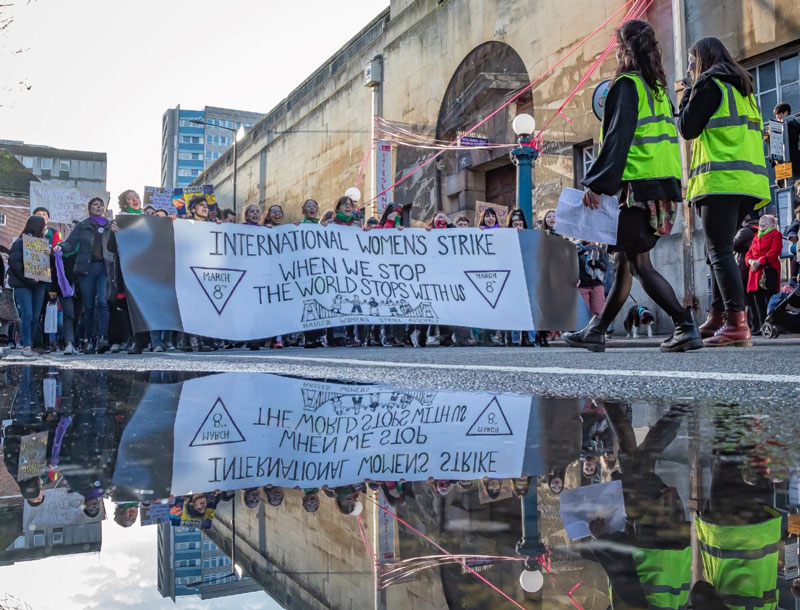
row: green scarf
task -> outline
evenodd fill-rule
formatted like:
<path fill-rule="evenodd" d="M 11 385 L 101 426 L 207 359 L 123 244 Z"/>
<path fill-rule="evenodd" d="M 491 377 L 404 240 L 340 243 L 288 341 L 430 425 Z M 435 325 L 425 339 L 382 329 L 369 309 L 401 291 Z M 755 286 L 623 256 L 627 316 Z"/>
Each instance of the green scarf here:
<path fill-rule="evenodd" d="M 393 223 L 395 228 L 402 226 L 402 220 L 400 216 L 396 216 Z"/>
<path fill-rule="evenodd" d="M 758 235 L 757 233 L 758 238 L 760 238 L 776 228 L 775 225 L 764 230 L 759 230 Z"/>
<path fill-rule="evenodd" d="M 319 219 L 317 218 L 304 218 L 302 221 L 302 223 L 319 223 Z"/>
<path fill-rule="evenodd" d="M 339 222 L 347 224 L 351 223 L 353 218 L 352 215 L 346 215 L 342 213 L 337 211 L 335 215 L 336 218 Z"/>
<path fill-rule="evenodd" d="M 126 206 L 124 210 L 125 213 L 132 214 L 142 214 L 143 212 L 141 208 L 137 210 Z"/>

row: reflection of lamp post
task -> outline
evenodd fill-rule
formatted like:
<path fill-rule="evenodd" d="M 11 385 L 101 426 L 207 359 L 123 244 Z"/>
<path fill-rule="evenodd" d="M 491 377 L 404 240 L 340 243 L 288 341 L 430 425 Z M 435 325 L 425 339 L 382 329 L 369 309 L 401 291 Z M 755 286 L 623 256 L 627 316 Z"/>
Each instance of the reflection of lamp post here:
<path fill-rule="evenodd" d="M 541 571 L 537 569 L 531 558 L 535 558 L 544 554 L 546 550 L 540 538 L 539 525 L 538 500 L 536 482 L 533 480 L 528 494 L 521 499 L 522 537 L 517 543 L 516 548 L 517 553 L 526 558 L 525 569 L 520 576 L 520 584 L 525 591 L 533 593 L 539 591 L 543 584 L 543 577 Z"/>
<path fill-rule="evenodd" d="M 229 574 L 223 575 L 210 579 L 207 581 L 202 580 L 186 585 L 186 588 L 196 588 L 235 576 L 240 579 L 243 573 L 242 567 L 236 564 L 236 537 L 235 514 L 236 497 L 231 502 L 231 508 L 232 512 L 231 521 L 232 538 L 231 551 L 231 560 L 233 571 Z"/>
<path fill-rule="evenodd" d="M 233 144 L 233 164 L 234 164 L 232 177 L 233 185 L 233 208 L 234 214 L 237 210 L 236 183 L 237 177 L 237 168 L 238 164 L 237 157 L 237 142 L 244 138 L 245 132 L 244 126 L 240 126 L 239 128 L 231 128 L 219 125 L 214 126 L 234 133 Z M 208 125 L 203 119 L 193 119 L 189 121 L 192 123 L 208 126 Z"/>
<path fill-rule="evenodd" d="M 518 137 L 519 146 L 511 151 L 512 162 L 517 166 L 517 207 L 521 208 L 525 216 L 526 223 L 529 228 L 533 228 L 532 168 L 533 162 L 539 157 L 539 152 L 531 143 L 530 136 L 535 130 L 535 121 L 533 117 L 527 114 L 520 114 L 515 117 L 512 123 L 512 128 Z"/>

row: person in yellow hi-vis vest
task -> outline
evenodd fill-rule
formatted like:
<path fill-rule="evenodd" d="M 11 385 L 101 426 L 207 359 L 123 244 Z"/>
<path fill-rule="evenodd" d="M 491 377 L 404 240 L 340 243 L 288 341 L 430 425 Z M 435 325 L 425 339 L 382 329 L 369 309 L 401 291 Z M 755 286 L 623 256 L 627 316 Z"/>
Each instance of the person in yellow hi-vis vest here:
<path fill-rule="evenodd" d="M 696 522 L 697 535 L 705 580 L 697 582 L 690 593 L 693 608 L 716 610 L 726 607 L 730 610 L 775 610 L 778 605 L 777 583 L 782 522 L 780 513 L 770 504 L 774 494 L 772 482 L 761 472 L 745 468 L 735 451 L 717 450 L 712 468 L 712 478 L 709 498 Z"/>
<path fill-rule="evenodd" d="M 589 525 L 594 540 L 586 545 L 587 555 L 601 564 L 608 575 L 611 606 L 614 610 L 650 609 L 685 610 L 690 596 L 691 572 L 691 547 L 690 524 L 686 517 L 684 507 L 676 490 L 668 485 L 656 472 L 656 465 L 661 455 L 676 438 L 687 410 L 678 406 L 672 408 L 650 429 L 642 442 L 638 444 L 631 420 L 625 414 L 625 405 L 606 401 L 603 405 L 619 444 L 619 471 L 611 475 L 622 482 L 626 516 L 625 532 L 606 533 L 604 520 L 593 520 Z"/>
<path fill-rule="evenodd" d="M 600 152 L 582 182 L 586 189 L 582 202 L 587 208 L 598 209 L 600 195 L 619 196 L 620 208 L 616 244 L 608 248 L 613 253 L 616 275 L 602 312 L 594 317 L 585 328 L 575 332 L 563 333 L 563 340 L 571 347 L 580 347 L 598 352 L 604 351 L 607 330 L 629 297 L 634 275 L 648 296 L 671 317 L 675 331 L 660 347 L 661 351 L 680 352 L 702 348 L 703 343 L 690 310 L 683 307 L 670 284 L 652 265 L 649 252 L 654 248 L 659 238 L 670 234 L 682 201 L 680 152 L 672 104 L 666 92 L 666 77 L 661 59 L 661 52 L 652 27 L 642 20 L 629 20 L 617 30 L 617 49 L 618 71 L 607 97 L 602 127 Z"/>
<path fill-rule="evenodd" d="M 686 140 L 694 140 L 687 195 L 688 202 L 698 209 L 706 239 L 707 260 L 711 267 L 713 300 L 706 322 L 699 327 L 706 346 L 752 346 L 752 340 L 745 310 L 745 294 L 733 251 L 733 237 L 747 214 L 767 204 L 771 197 L 762 139 L 763 120 L 753 90 L 752 78 L 748 72 L 733 59 L 723 44 L 716 38 L 709 37 L 699 40 L 689 51 L 689 73 L 684 82 L 686 88 L 679 109 L 678 129 Z"/>

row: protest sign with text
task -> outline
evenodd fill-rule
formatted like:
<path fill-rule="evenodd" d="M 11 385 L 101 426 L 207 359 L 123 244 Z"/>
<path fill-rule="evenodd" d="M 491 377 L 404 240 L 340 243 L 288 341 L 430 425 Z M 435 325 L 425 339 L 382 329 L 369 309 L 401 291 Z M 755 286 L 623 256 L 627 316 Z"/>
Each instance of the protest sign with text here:
<path fill-rule="evenodd" d="M 531 407 L 531 396 L 507 394 L 403 390 L 383 385 L 345 385 L 264 374 L 240 384 L 237 372 L 189 380 L 183 386 L 175 417 L 172 492 L 177 495 L 214 489 L 231 490 L 269 484 L 287 487 L 312 487 L 344 485 L 369 480 L 403 480 L 502 478 L 521 476 Z"/>
<path fill-rule="evenodd" d="M 24 233 L 22 237 L 23 241 L 23 253 L 24 277 L 28 279 L 47 282 L 51 282 L 50 249 L 47 239 L 43 238 L 36 238 Z"/>
<path fill-rule="evenodd" d="M 176 216 L 178 211 L 173 202 L 174 189 L 168 188 L 145 186 L 143 193 L 142 208 L 144 209 L 149 206 L 157 210 L 163 210 L 172 216 Z"/>
<path fill-rule="evenodd" d="M 358 227 L 307 224 L 268 227 L 168 219 L 142 215 L 118 218 L 117 242 L 134 332 L 165 329 L 237 341 L 252 340 L 294 332 L 351 325 L 446 325 L 513 330 L 571 330 L 590 320 L 588 309 L 577 291 L 577 253 L 571 242 L 536 231 L 460 229 L 392 229 L 365 231 Z"/>
<path fill-rule="evenodd" d="M 519 329 L 534 328 L 529 307 L 521 306 L 528 298 L 519 245 L 514 232 L 483 231 L 474 229 L 439 231 L 412 229 L 401 231 L 377 230 L 366 232 L 354 227 L 283 226 L 270 229 L 242 225 L 183 222 L 175 222 L 175 283 L 184 332 L 245 340 L 325 327 L 358 324 L 449 324 L 487 328 Z"/>
<path fill-rule="evenodd" d="M 100 197 L 107 206 L 110 195 L 107 191 L 98 190 L 94 191 L 73 187 L 55 186 L 38 182 L 30 182 L 30 206 L 31 212 L 38 207 L 44 207 L 48 209 L 51 222 L 68 224 L 85 219 L 88 215 L 88 202 L 95 197 Z"/>

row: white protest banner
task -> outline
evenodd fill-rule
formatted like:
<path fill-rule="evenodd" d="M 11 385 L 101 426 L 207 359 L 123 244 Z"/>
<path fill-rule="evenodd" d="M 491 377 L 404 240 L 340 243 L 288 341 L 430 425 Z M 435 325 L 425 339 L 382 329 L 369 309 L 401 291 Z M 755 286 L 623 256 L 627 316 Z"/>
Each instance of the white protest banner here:
<path fill-rule="evenodd" d="M 54 186 L 44 183 L 30 182 L 30 206 L 31 212 L 38 207 L 44 207 L 48 209 L 51 222 L 70 224 L 74 221 L 79 221 L 88 217 L 88 202 L 94 197 L 100 197 L 107 206 L 110 195 L 107 191 L 98 190 L 92 191 L 75 187 Z"/>
<path fill-rule="evenodd" d="M 177 495 L 214 490 L 232 490 L 269 484 L 287 487 L 314 487 L 352 484 L 368 478 L 375 480 L 475 479 L 487 476 L 495 479 L 521 476 L 532 397 L 507 394 L 403 390 L 381 385 L 345 385 L 264 374 L 256 377 L 227 372 L 184 382 L 174 425 L 172 492 Z"/>
<path fill-rule="evenodd" d="M 175 263 L 175 290 L 184 332 L 235 340 L 249 340 L 312 329 L 359 324 L 445 324 L 526 331 L 534 326 L 517 230 L 452 229 L 428 231 L 421 229 L 363 231 L 359 228 L 315 225 L 283 226 L 271 229 L 241 225 L 182 221 L 174 223 Z"/>

